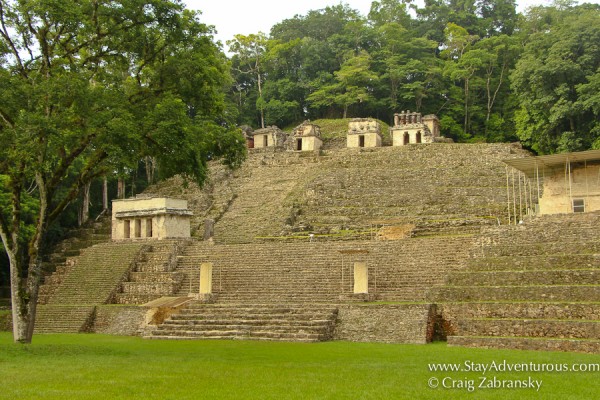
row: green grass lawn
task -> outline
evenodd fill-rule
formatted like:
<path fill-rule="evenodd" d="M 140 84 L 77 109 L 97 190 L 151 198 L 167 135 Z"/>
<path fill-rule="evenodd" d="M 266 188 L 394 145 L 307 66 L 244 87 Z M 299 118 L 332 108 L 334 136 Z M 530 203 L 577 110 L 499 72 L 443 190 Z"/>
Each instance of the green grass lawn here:
<path fill-rule="evenodd" d="M 26 346 L 13 344 L 11 334 L 2 332 L 0 336 L 0 399 L 336 399 L 446 399 L 469 398 L 512 399 L 516 398 L 571 399 L 600 399 L 600 372 L 489 372 L 429 372 L 428 363 L 503 363 L 543 363 L 547 364 L 600 363 L 600 355 L 565 353 L 449 348 L 443 343 L 428 345 L 411 345 L 333 342 L 305 344 L 301 343 L 270 343 L 246 341 L 151 341 L 138 338 L 97 335 L 37 335 L 32 345 Z M 543 383 L 540 389 L 479 389 L 469 392 L 463 388 L 428 388 L 428 381 L 450 384 L 474 380 L 478 386 L 480 376 L 505 380 L 526 380 L 530 377 Z"/>

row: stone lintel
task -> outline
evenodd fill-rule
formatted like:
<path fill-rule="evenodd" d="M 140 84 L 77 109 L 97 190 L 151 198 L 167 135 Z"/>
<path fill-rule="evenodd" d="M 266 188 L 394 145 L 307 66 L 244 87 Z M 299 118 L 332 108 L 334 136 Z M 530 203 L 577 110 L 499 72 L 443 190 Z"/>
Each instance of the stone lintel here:
<path fill-rule="evenodd" d="M 161 215 L 193 216 L 192 212 L 186 209 L 159 208 L 154 209 L 135 210 L 116 212 L 115 214 L 115 218 L 124 218 L 147 217 Z"/>

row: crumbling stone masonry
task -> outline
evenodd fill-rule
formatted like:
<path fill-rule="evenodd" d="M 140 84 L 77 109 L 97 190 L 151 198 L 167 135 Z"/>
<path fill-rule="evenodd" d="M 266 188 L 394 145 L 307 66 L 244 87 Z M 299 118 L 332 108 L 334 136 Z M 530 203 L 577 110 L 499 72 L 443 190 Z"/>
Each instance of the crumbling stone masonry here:
<path fill-rule="evenodd" d="M 284 147 L 287 138 L 286 134 L 282 131 L 276 126 L 271 126 L 264 128 L 255 130 L 253 133 L 253 148 L 257 149 L 269 147 L 280 148 Z"/>
<path fill-rule="evenodd" d="M 304 121 L 302 124 L 295 128 L 292 134 L 288 139 L 286 143 L 288 151 L 317 151 L 321 148 L 322 144 L 320 127 L 318 125 L 310 123 L 310 121 Z"/>
<path fill-rule="evenodd" d="M 440 128 L 439 119 L 434 115 L 427 115 L 423 117 L 421 113 L 406 111 L 394 115 L 394 126 L 390 129 L 393 141 L 393 146 L 402 146 L 412 144 L 442 142 L 452 142 L 452 140 L 440 136 Z"/>

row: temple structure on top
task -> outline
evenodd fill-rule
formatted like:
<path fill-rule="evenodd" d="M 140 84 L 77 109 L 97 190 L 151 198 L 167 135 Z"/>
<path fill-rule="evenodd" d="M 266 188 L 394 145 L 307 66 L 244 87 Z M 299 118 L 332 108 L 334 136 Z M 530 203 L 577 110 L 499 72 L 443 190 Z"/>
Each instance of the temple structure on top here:
<path fill-rule="evenodd" d="M 112 240 L 149 239 L 184 238 L 190 237 L 190 219 L 193 213 L 188 210 L 187 200 L 160 197 L 141 196 L 136 198 L 115 200 L 112 201 Z"/>
<path fill-rule="evenodd" d="M 382 147 L 381 127 L 379 121 L 369 118 L 354 118 L 349 123 L 347 135 L 347 147 L 349 148 Z"/>
<path fill-rule="evenodd" d="M 297 151 L 316 151 L 320 149 L 322 145 L 320 126 L 310 123 L 310 121 L 305 121 L 294 129 L 292 134 L 287 142 L 288 150 Z"/>
<path fill-rule="evenodd" d="M 438 117 L 432 114 L 424 116 L 417 112 L 404 111 L 394 115 L 394 126 L 390 129 L 392 137 L 393 146 L 401 146 L 411 144 L 442 142 L 452 142 L 452 140 L 440 136 L 440 126 Z"/>
<path fill-rule="evenodd" d="M 276 126 L 269 126 L 269 127 L 258 129 L 253 132 L 253 139 L 252 143 L 254 148 L 278 147 L 279 148 L 283 147 L 285 142 L 288 136 Z"/>

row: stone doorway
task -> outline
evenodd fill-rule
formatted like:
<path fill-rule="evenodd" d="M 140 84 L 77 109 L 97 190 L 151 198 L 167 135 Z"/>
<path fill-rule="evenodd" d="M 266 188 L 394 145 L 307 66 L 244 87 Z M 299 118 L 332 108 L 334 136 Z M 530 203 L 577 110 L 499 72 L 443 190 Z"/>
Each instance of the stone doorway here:
<path fill-rule="evenodd" d="M 363 135 L 359 135 L 359 147 L 365 147 L 365 136 Z"/>

